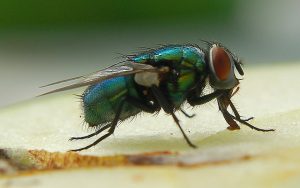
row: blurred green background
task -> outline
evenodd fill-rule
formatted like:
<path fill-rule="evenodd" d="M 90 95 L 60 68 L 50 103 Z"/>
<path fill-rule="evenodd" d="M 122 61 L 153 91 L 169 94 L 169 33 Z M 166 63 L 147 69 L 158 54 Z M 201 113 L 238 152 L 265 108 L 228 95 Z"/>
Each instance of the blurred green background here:
<path fill-rule="evenodd" d="M 300 57 L 299 48 L 300 39 L 299 35 L 300 31 L 300 1 L 294 0 L 255 0 L 251 1 L 233 0 L 222 1 L 216 0 L 191 0 L 179 1 L 173 0 L 157 1 L 119 0 L 111 1 L 75 0 L 71 1 L 63 0 L 46 0 L 42 1 L 34 0 L 1 0 L 0 5 L 0 85 L 2 89 L 0 103 L 0 107 L 31 98 L 45 91 L 38 88 L 39 86 L 62 79 L 91 72 L 113 63 L 120 61 L 118 53 L 126 54 L 138 51 L 140 47 L 154 47 L 159 44 L 174 43 L 196 43 L 201 45 L 200 39 L 220 41 L 242 58 L 246 65 L 266 63 L 273 64 L 279 62 L 298 61 Z"/>

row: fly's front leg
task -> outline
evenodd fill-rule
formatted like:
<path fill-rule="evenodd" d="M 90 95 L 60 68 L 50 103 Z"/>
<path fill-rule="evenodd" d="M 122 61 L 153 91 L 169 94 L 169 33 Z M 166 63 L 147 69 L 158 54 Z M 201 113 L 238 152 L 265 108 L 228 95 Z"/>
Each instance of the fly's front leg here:
<path fill-rule="evenodd" d="M 234 116 L 230 114 L 232 118 L 241 123 L 251 128 L 252 129 L 259 131 L 266 132 L 275 131 L 275 129 L 262 129 L 254 126 L 247 122 L 248 121 L 254 118 L 252 117 L 251 117 L 247 119 L 241 119 L 241 117 L 233 104 L 229 98 L 228 97 L 229 104 L 233 112 L 234 112 L 235 116 Z"/>
<path fill-rule="evenodd" d="M 229 99 L 229 104 L 236 118 L 237 118 L 241 120 L 246 122 L 250 120 L 254 119 L 254 117 L 246 118 L 247 119 L 242 119 L 240 115 L 237 110 L 229 98 L 228 101 Z"/>
<path fill-rule="evenodd" d="M 189 139 L 182 128 L 179 122 L 179 119 L 175 116 L 174 112 L 174 108 L 173 106 L 167 99 L 159 89 L 157 86 L 152 86 L 151 89 L 152 92 L 159 104 L 164 110 L 167 113 L 172 115 L 173 119 L 180 130 L 184 138 L 190 147 L 195 148 L 197 147 L 189 140 Z"/>
<path fill-rule="evenodd" d="M 224 91 L 223 95 L 218 98 L 218 102 L 219 110 L 221 111 L 224 118 L 228 125 L 227 129 L 232 131 L 235 130 L 239 130 L 240 128 L 240 127 L 236 122 L 232 116 L 227 110 L 227 109 L 229 105 L 228 97 L 225 96 L 229 95 L 228 91 Z"/>
<path fill-rule="evenodd" d="M 229 126 L 226 128 L 231 131 L 235 130 L 239 130 L 240 128 L 240 127 L 234 120 L 233 116 L 225 109 L 220 109 L 225 120 Z"/>
<path fill-rule="evenodd" d="M 193 96 L 193 95 L 188 97 L 187 99 L 188 103 L 192 106 L 205 104 L 206 103 L 216 98 L 220 97 L 223 93 L 223 91 L 221 90 L 217 90 L 212 93 L 202 96 L 198 97 L 199 96 Z"/>
<path fill-rule="evenodd" d="M 237 110 L 231 101 L 228 95 L 228 93 L 224 92 L 224 94 L 220 97 L 218 99 L 219 108 L 221 111 L 226 121 L 229 125 L 228 129 L 231 130 L 233 130 L 240 129 L 240 128 L 235 121 L 239 122 L 255 130 L 265 132 L 274 131 L 274 129 L 262 129 L 254 126 L 247 122 L 248 121 L 253 118 L 243 119 L 242 120 Z M 235 116 L 234 116 L 227 111 L 227 107 L 230 106 Z"/>
<path fill-rule="evenodd" d="M 224 100 L 220 99 L 224 96 L 221 96 L 227 91 L 221 90 L 217 90 L 212 93 L 202 96 L 199 97 L 192 95 L 187 98 L 188 103 L 192 106 L 205 104 L 206 103 L 212 100 L 218 98 L 219 108 L 220 109 L 224 118 L 228 124 L 230 126 L 226 128 L 228 129 L 231 130 L 237 130 L 241 128 L 238 125 L 230 115 L 230 114 L 225 112 L 229 104 L 226 103 L 225 105 Z M 221 101 L 223 102 L 220 102 Z"/>

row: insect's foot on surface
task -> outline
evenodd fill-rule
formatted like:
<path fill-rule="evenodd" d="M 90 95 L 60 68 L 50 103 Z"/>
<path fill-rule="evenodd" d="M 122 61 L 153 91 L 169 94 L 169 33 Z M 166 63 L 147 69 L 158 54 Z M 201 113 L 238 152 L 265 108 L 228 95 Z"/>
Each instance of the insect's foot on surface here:
<path fill-rule="evenodd" d="M 82 148 L 81 148 L 69 150 L 69 152 L 76 152 L 88 149 L 90 147 L 84 147 Z"/>
<path fill-rule="evenodd" d="M 258 128 L 258 127 L 252 128 L 253 129 L 257 131 L 261 131 L 261 132 L 272 132 L 275 131 L 275 129 L 262 129 L 262 128 Z M 250 127 L 251 128 L 251 127 Z"/>
<path fill-rule="evenodd" d="M 268 132 L 275 131 L 275 129 L 264 129 L 256 127 L 252 125 L 246 121 L 239 118 L 234 118 L 234 119 L 243 124 L 251 128 L 252 129 L 257 130 L 255 131 Z"/>
<path fill-rule="evenodd" d="M 198 147 L 189 140 L 186 140 L 188 145 L 192 148 L 195 149 Z"/>
<path fill-rule="evenodd" d="M 254 117 L 250 117 L 245 119 L 239 118 L 243 121 L 247 121 L 246 122 L 251 120 L 255 118 Z"/>
<path fill-rule="evenodd" d="M 274 129 L 263 129 L 255 127 L 254 131 L 255 130 L 263 132 L 271 132 L 276 130 Z"/>
<path fill-rule="evenodd" d="M 84 136 L 81 136 L 83 137 L 73 137 L 69 138 L 69 141 L 79 140 L 82 139 L 86 139 L 88 137 Z"/>
<path fill-rule="evenodd" d="M 231 126 L 228 126 L 227 129 L 231 131 L 238 130 L 240 130 L 240 127 L 238 126 L 233 126 L 235 127 Z"/>
<path fill-rule="evenodd" d="M 189 118 L 192 118 L 196 116 L 196 114 L 193 114 L 189 115 Z"/>
<path fill-rule="evenodd" d="M 102 127 L 98 130 L 95 132 L 85 136 L 77 137 L 72 137 L 68 140 L 70 141 L 75 140 L 85 139 L 90 138 L 99 134 L 110 127 L 112 125 L 108 124 Z"/>
<path fill-rule="evenodd" d="M 188 114 L 186 114 L 184 115 L 188 118 L 192 118 L 196 116 L 196 114 L 190 114 L 192 115 Z"/>
<path fill-rule="evenodd" d="M 191 114 L 191 115 L 186 112 L 182 109 L 179 110 L 187 117 L 190 118 L 192 118 L 196 116 L 196 114 Z"/>
<path fill-rule="evenodd" d="M 191 143 L 192 144 L 189 144 L 190 147 L 194 149 L 197 149 L 197 146 Z"/>

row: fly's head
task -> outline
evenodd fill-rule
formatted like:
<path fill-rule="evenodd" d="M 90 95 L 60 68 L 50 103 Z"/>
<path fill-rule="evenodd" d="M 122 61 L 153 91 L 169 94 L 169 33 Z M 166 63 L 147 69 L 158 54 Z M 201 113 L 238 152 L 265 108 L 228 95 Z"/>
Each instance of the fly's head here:
<path fill-rule="evenodd" d="M 235 74 L 235 70 L 241 76 L 245 75 L 241 66 L 241 60 L 237 57 L 226 48 L 220 44 L 216 43 L 212 43 L 209 48 L 208 55 L 209 78 L 209 82 L 211 86 L 214 90 L 221 90 L 223 91 L 221 96 L 217 98 L 220 110 L 223 111 L 227 109 L 231 102 L 230 99 L 239 89 L 238 84 L 239 86 L 239 80 Z"/>
<path fill-rule="evenodd" d="M 232 90 L 239 85 L 239 81 L 236 76 L 234 70 L 236 69 L 238 73 L 242 76 L 244 75 L 243 68 L 242 70 L 240 58 L 238 58 L 226 48 L 219 44 L 215 43 L 214 43 L 210 45 L 208 53 L 208 57 L 209 77 L 209 82 L 212 88 L 216 90 Z"/>

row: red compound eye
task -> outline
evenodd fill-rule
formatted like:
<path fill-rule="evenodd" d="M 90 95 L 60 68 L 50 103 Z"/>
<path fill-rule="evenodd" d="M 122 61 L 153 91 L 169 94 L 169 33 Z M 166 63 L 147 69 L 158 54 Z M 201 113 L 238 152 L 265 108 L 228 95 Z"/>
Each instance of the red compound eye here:
<path fill-rule="evenodd" d="M 231 71 L 231 62 L 229 57 L 227 53 L 223 48 L 219 47 L 213 47 L 211 52 L 212 62 L 216 75 L 219 79 L 220 80 L 224 80 L 228 79 L 229 75 Z"/>

